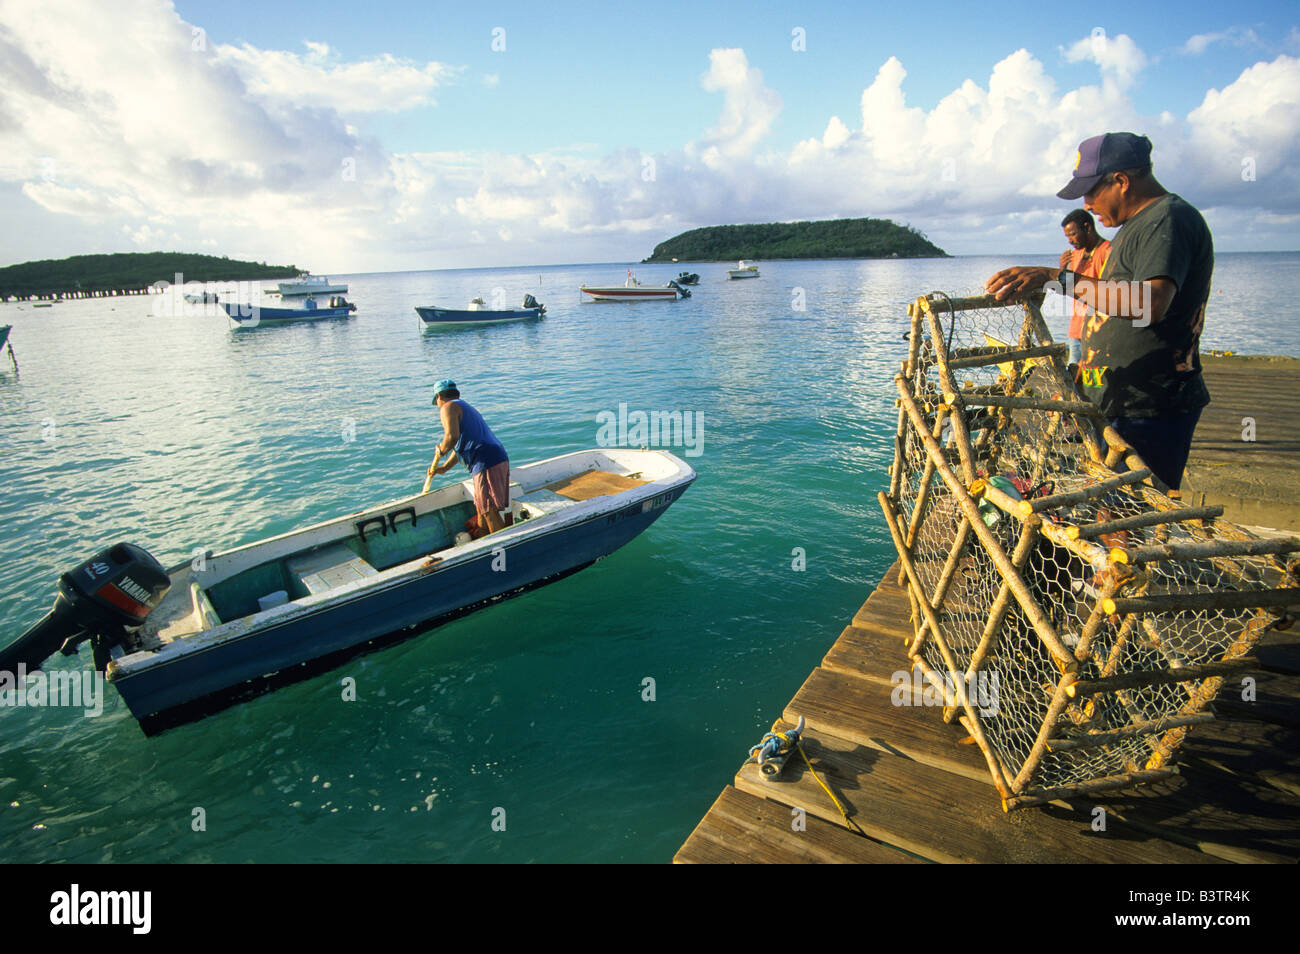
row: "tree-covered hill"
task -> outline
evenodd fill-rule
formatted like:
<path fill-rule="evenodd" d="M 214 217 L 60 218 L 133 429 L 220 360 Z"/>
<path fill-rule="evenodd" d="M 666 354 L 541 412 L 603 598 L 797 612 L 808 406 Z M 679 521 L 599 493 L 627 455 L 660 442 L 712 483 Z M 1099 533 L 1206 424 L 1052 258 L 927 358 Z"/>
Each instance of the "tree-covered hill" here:
<path fill-rule="evenodd" d="M 715 226 L 690 230 L 659 244 L 644 262 L 697 261 L 724 261 L 744 259 L 885 258 L 946 257 L 946 252 L 931 243 L 920 231 L 882 219 L 859 218 L 785 223 Z"/>
<path fill-rule="evenodd" d="M 297 276 L 299 270 L 294 266 L 275 266 L 201 254 L 152 252 L 80 255 L 58 260 L 40 260 L 0 268 L 0 301 L 12 297 L 51 296 L 138 290 L 160 281 L 174 282 L 178 272 L 186 282 L 239 281 Z"/>

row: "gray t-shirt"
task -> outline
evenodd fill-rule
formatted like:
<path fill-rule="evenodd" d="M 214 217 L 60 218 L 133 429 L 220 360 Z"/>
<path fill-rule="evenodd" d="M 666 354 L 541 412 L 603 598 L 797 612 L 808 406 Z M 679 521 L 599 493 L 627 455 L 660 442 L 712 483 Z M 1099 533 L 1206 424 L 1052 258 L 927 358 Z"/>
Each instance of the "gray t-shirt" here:
<path fill-rule="evenodd" d="M 1101 281 L 1141 282 L 1165 276 L 1178 286 L 1167 313 L 1158 321 L 1139 328 L 1134 320 L 1094 314 L 1085 322 L 1081 368 L 1084 390 L 1105 416 L 1147 418 L 1177 415 L 1206 406 L 1210 400 L 1202 375 L 1198 348 L 1213 271 L 1213 247 L 1211 234 L 1199 212 L 1175 194 L 1166 194 L 1126 221 L 1113 240 Z"/>

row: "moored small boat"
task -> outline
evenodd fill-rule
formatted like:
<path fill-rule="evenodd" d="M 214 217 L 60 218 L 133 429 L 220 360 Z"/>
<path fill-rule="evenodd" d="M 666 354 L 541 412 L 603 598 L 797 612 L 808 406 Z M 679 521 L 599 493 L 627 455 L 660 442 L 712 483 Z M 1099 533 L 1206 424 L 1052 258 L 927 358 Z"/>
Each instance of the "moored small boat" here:
<path fill-rule="evenodd" d="M 75 653 L 80 643 L 91 638 L 95 665 L 117 689 L 147 735 L 200 717 L 243 700 L 334 667 L 351 658 L 575 572 L 614 552 L 652 524 L 694 482 L 695 470 L 666 450 L 588 449 L 512 469 L 506 529 L 469 542 L 461 528 L 474 511 L 471 479 L 164 569 L 146 550 L 122 542 L 61 576 L 54 610 L 0 653 L 0 671 L 32 670 L 56 652 Z"/>
<path fill-rule="evenodd" d="M 698 285 L 700 278 L 699 274 L 682 271 L 675 281 L 679 284 L 684 285 Z"/>
<path fill-rule="evenodd" d="M 545 306 L 537 302 L 532 295 L 524 295 L 523 307 L 514 309 L 490 309 L 481 297 L 474 298 L 464 310 L 448 309 L 437 306 L 416 306 L 415 310 L 426 326 L 454 326 L 477 325 L 533 319 L 545 315 Z"/>
<path fill-rule="evenodd" d="M 303 307 L 273 307 L 243 303 L 220 302 L 230 319 L 240 326 L 251 327 L 266 323 L 278 324 L 346 317 L 356 310 L 356 305 L 340 297 L 331 298 L 328 307 L 319 307 L 314 299 L 309 297 L 304 302 Z"/>
<path fill-rule="evenodd" d="M 623 286 L 580 286 L 580 292 L 590 296 L 596 301 L 676 300 L 678 297 L 689 298 L 691 293 L 673 280 L 662 286 L 642 285 L 630 272 Z"/>
<path fill-rule="evenodd" d="M 744 260 L 739 260 L 737 268 L 728 270 L 728 275 L 730 279 L 735 279 L 754 278 L 759 277 L 759 272 L 757 266 Z"/>
<path fill-rule="evenodd" d="M 3 348 L 8 338 L 12 325 L 0 325 L 0 348 Z"/>
<path fill-rule="evenodd" d="M 327 277 L 304 274 L 295 279 L 278 283 L 277 288 L 282 298 L 316 295 L 347 294 L 348 286 L 342 283 L 331 283 Z"/>

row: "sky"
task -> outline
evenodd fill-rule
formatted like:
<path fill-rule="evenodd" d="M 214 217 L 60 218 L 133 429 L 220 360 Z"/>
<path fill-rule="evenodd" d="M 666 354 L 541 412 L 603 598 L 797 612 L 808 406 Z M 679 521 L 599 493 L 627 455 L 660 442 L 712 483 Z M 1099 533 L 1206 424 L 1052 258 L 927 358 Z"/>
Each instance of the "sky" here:
<path fill-rule="evenodd" d="M 1065 248 L 1059 222 L 1071 205 L 1058 199 L 1081 139 L 1113 129 L 1150 135 L 1157 178 L 1204 212 L 1219 251 L 1300 250 L 1300 6 L 1273 2 L 1008 4 L 629 3 L 253 2 L 249 0 L 0 0 L 0 264 L 94 252 L 187 250 L 337 273 L 639 260 L 672 235 L 704 225 L 873 216 L 911 225 L 952 254 L 1052 254 Z"/>

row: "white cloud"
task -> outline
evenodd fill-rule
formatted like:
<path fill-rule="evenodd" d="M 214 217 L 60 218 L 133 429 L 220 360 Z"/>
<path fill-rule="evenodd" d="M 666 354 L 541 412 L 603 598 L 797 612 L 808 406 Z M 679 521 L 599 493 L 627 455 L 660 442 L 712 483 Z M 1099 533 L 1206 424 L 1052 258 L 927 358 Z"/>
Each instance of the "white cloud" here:
<path fill-rule="evenodd" d="M 434 104 L 433 90 L 456 77 L 460 70 L 431 61 L 421 65 L 386 54 L 369 60 L 349 63 L 340 63 L 328 44 L 307 41 L 309 55 L 303 56 L 287 51 L 260 49 L 246 43 L 238 47 L 223 45 L 215 48 L 215 63 L 230 66 L 239 74 L 250 96 L 274 102 L 292 102 L 299 105 L 329 108 L 342 113 L 359 113 L 406 110 L 414 107 Z"/>
<path fill-rule="evenodd" d="M 1198 55 L 1204 52 L 1211 44 L 1224 42 L 1241 47 L 1250 45 L 1259 46 L 1263 45 L 1253 29 L 1234 26 L 1225 31 L 1194 35 L 1189 38 L 1182 47 L 1181 52 L 1192 55 Z"/>
<path fill-rule="evenodd" d="M 782 106 L 781 96 L 764 85 L 761 71 L 750 66 L 743 49 L 714 49 L 710 54 L 710 69 L 702 77 L 701 84 L 706 91 L 724 93 L 723 108 L 717 124 L 694 144 L 707 166 L 718 168 L 723 162 L 747 158 L 769 131 Z"/>
<path fill-rule="evenodd" d="M 1087 37 L 1080 39 L 1062 52 L 1068 62 L 1092 61 L 1101 69 L 1104 79 L 1115 84 L 1121 89 L 1128 88 L 1142 69 L 1147 65 L 1147 57 L 1127 33 L 1112 38 L 1099 26 Z"/>
<path fill-rule="evenodd" d="M 907 103 L 907 70 L 901 58 L 887 58 L 862 93 L 858 115 L 828 116 L 822 134 L 780 151 L 768 143 L 783 102 L 742 50 L 713 50 L 699 85 L 719 100 L 717 122 L 684 145 L 648 156 L 631 147 L 602 150 L 584 142 L 523 155 L 504 151 L 451 151 L 393 154 L 362 133 L 367 115 L 381 109 L 421 108 L 453 73 L 437 64 L 412 65 L 386 56 L 348 64 L 326 43 L 308 42 L 303 53 L 230 47 L 193 50 L 193 31 L 165 0 L 119 0 L 109 12 L 63 0 L 7 0 L 11 27 L 0 27 L 0 182 L 21 183 L 22 195 L 66 224 L 68 235 L 106 235 L 143 245 L 163 241 L 328 270 L 497 264 L 639 256 L 676 231 L 707 224 L 871 215 L 912 222 L 953 252 L 1032 247 L 1035 235 L 1059 243 L 1058 220 L 1068 206 L 1055 199 L 1080 140 L 1111 128 L 1151 134 L 1161 181 L 1203 207 L 1221 206 L 1218 220 L 1249 235 L 1251 218 L 1268 219 L 1267 235 L 1286 234 L 1300 199 L 1294 156 L 1300 154 L 1300 61 L 1286 56 L 1255 65 L 1185 116 L 1140 114 L 1127 91 L 1148 60 L 1130 37 L 1082 38 L 1066 57 L 1096 64 L 1100 83 L 1059 90 L 1039 58 L 1020 48 L 993 64 L 986 80 L 967 79 L 927 110 Z M 1255 159 L 1256 181 L 1241 178 L 1243 156 Z M 26 250 L 16 235 L 5 254 L 15 259 Z M 113 26 L 124 17 L 141 27 L 125 32 Z"/>

